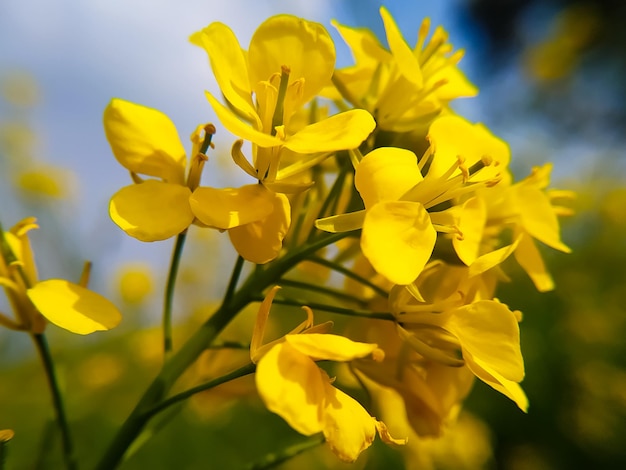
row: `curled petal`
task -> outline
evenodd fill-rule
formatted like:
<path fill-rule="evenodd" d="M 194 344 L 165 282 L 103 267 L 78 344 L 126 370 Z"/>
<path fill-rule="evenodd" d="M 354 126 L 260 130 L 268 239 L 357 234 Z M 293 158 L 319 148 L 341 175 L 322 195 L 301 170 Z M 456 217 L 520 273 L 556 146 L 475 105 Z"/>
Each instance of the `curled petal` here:
<path fill-rule="evenodd" d="M 436 240 L 436 232 L 431 223 L 429 215 L 421 204 L 412 202 L 400 201 L 396 202 L 380 202 L 367 211 L 363 227 L 361 242 L 362 251 L 371 263 L 375 270 L 394 283 L 405 285 L 412 283 L 422 271 L 431 256 Z"/>
<path fill-rule="evenodd" d="M 310 435 L 323 431 L 322 412 L 322 405 L 325 391 L 322 373 L 317 366 L 311 359 L 295 350 L 288 343 L 279 343 L 264 355 L 258 363 L 255 376 L 257 388 L 260 396 L 268 409 L 282 417 L 292 428 L 304 435 Z"/>
<path fill-rule="evenodd" d="M 266 218 L 274 210 L 274 195 L 260 184 L 244 185 L 239 188 L 229 188 L 219 189 L 207 187 L 200 187 L 192 194 L 189 200 L 191 209 L 196 217 L 205 225 L 222 230 L 226 230 Z"/>
<path fill-rule="evenodd" d="M 338 150 L 357 148 L 365 140 L 374 129 L 376 124 L 369 112 L 361 109 L 355 109 L 338 114 L 313 124 L 311 124 L 300 130 L 292 136 L 288 137 L 284 145 L 288 149 L 298 153 L 307 154 L 319 152 L 330 152 Z"/>
<path fill-rule="evenodd" d="M 169 183 L 183 184 L 186 161 L 186 154 L 174 124 L 166 115 L 157 110 L 119 99 L 113 99 L 106 108 L 104 114 L 104 123 L 105 133 L 114 154 L 119 163 L 130 171 L 136 173 L 161 178 Z"/>
<path fill-rule="evenodd" d="M 84 335 L 103 330 L 108 330 L 116 326 L 121 320 L 121 315 L 115 306 L 105 298 L 94 292 L 64 280 L 53 279 L 37 283 L 33 288 L 27 290 L 27 295 L 38 311 L 52 323 L 71 332 Z"/>
<path fill-rule="evenodd" d="M 392 147 L 383 147 L 374 150 L 366 155 L 356 167 L 355 178 L 355 184 L 367 208 L 381 201 L 394 201 L 399 199 L 414 186 L 423 180 L 422 176 L 417 164 L 417 158 L 414 153 L 408 150 Z"/>
<path fill-rule="evenodd" d="M 212 94 L 207 91 L 205 95 L 221 123 L 230 132 L 239 137 L 250 141 L 263 148 L 270 147 L 279 146 L 283 144 L 282 140 L 269 134 L 263 133 L 260 129 L 260 124 L 256 127 L 244 122 L 232 111 L 219 102 Z"/>
<path fill-rule="evenodd" d="M 558 219 L 548 197 L 544 192 L 529 185 L 519 185 L 513 193 L 512 202 L 518 210 L 524 229 L 535 238 L 553 248 L 569 254 L 572 250 L 564 244 L 560 238 L 560 231 Z"/>
<path fill-rule="evenodd" d="M 237 252 L 246 260 L 259 264 L 264 264 L 277 257 L 282 247 L 282 242 L 290 226 L 291 219 L 289 199 L 283 194 L 272 193 L 273 197 L 273 210 L 266 218 L 230 229 L 229 234 L 230 239 Z"/>
<path fill-rule="evenodd" d="M 554 289 L 554 281 L 547 269 L 540 253 L 532 238 L 527 234 L 523 233 L 518 237 L 519 243 L 514 255 L 516 259 L 529 276 L 539 292 L 547 292 Z"/>
<path fill-rule="evenodd" d="M 328 334 L 314 334 L 289 335 L 285 336 L 285 341 L 298 351 L 315 360 L 350 361 L 359 358 L 363 358 L 372 354 L 376 351 L 380 351 L 377 344 L 355 342 L 343 336 Z"/>
<path fill-rule="evenodd" d="M 190 208 L 189 199 L 191 192 L 186 186 L 172 184 L 149 180 L 140 184 L 136 184 L 125 187 L 112 196 L 109 207 L 110 216 L 115 223 L 129 235 L 142 241 L 153 241 L 164 240 L 180 233 L 192 223 L 194 215 Z"/>
<path fill-rule="evenodd" d="M 491 300 L 481 300 L 454 310 L 451 314 L 443 327 L 455 335 L 461 344 L 464 358 L 470 356 L 478 359 L 492 371 L 509 380 L 520 382 L 524 376 L 524 366 L 520 346 L 520 336 L 518 322 L 514 313 L 509 310 L 507 306 L 499 302 Z"/>
<path fill-rule="evenodd" d="M 466 361 L 468 368 L 481 380 L 510 399 L 515 402 L 522 411 L 527 412 L 529 404 L 528 399 L 520 385 L 515 381 L 509 380 L 505 378 L 492 369 L 485 363 L 478 358 L 470 358 Z"/>
<path fill-rule="evenodd" d="M 229 27 L 219 22 L 215 22 L 194 34 L 189 38 L 192 43 L 203 48 L 208 54 L 212 70 L 221 91 L 228 102 L 252 122 L 258 121 L 258 117 L 251 98 L 252 92 L 248 76 L 246 57 L 235 35 Z"/>
<path fill-rule="evenodd" d="M 362 452 L 371 445 L 376 435 L 376 420 L 354 399 L 331 385 L 328 381 L 324 381 L 325 392 L 324 425 L 323 429 L 324 435 L 332 451 L 344 462 L 354 462 Z"/>

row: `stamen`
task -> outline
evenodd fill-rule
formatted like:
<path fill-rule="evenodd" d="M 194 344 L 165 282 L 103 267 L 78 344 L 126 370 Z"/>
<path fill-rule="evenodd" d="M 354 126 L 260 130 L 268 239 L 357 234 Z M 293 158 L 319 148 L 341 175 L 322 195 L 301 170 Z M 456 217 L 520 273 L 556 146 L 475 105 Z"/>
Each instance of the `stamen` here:
<path fill-rule="evenodd" d="M 435 30 L 432 37 L 430 42 L 424 49 L 419 59 L 420 65 L 423 66 L 434 55 L 447 40 L 448 36 L 441 26 L 438 26 Z"/>
<path fill-rule="evenodd" d="M 206 154 L 209 147 L 214 148 L 214 144 L 212 142 L 212 138 L 216 131 L 216 127 L 211 123 L 207 123 L 204 128 L 205 134 L 204 139 L 200 148 L 199 153 Z"/>
<path fill-rule="evenodd" d="M 290 68 L 284 65 L 281 68 L 281 72 L 280 81 L 277 100 L 276 105 L 272 119 L 272 129 L 271 134 L 272 136 L 276 135 L 276 127 L 283 125 L 284 115 L 284 102 L 288 85 L 289 80 Z"/>
<path fill-rule="evenodd" d="M 201 176 L 204 165 L 208 158 L 204 153 L 198 153 L 191 159 L 188 177 L 187 180 L 187 187 L 193 192 L 200 184 Z M 207 140 L 205 138 L 205 143 Z"/>
<path fill-rule="evenodd" d="M 430 29 L 431 22 L 429 17 L 424 18 L 419 29 L 417 42 L 415 48 L 415 53 L 419 54 L 423 48 L 426 38 Z"/>

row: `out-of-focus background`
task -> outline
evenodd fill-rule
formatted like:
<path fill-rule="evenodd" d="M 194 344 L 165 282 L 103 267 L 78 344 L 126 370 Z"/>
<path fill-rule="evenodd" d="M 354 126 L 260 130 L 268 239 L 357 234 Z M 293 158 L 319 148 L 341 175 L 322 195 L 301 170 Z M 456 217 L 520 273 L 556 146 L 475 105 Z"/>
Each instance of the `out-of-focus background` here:
<path fill-rule="evenodd" d="M 125 313 L 124 324 L 106 337 L 75 337 L 51 327 L 49 335 L 68 399 L 68 412 L 84 460 L 94 459 L 156 371 L 160 360 L 158 327 L 161 297 L 172 241 L 146 244 L 127 237 L 108 218 L 108 198 L 131 179 L 111 154 L 102 129 L 102 111 L 113 96 L 161 109 L 172 118 L 184 140 L 199 123 L 216 121 L 202 91 L 217 91 L 205 53 L 188 42 L 189 35 L 216 20 L 230 25 L 245 48 L 256 26 L 273 13 L 292 13 L 326 25 L 336 41 L 339 66 L 352 64 L 349 51 L 329 23 L 334 18 L 346 25 L 369 27 L 382 39 L 385 35 L 377 8 L 384 2 L 411 45 L 424 15 L 445 27 L 454 46 L 467 50 L 460 66 L 481 91 L 477 98 L 455 101 L 454 108 L 472 121 L 482 121 L 511 145 L 516 178 L 523 178 L 535 164 L 554 162 L 553 187 L 576 190 L 575 216 L 563 222 L 563 239 L 574 251 L 572 255 L 544 252 L 558 288 L 542 295 L 513 268 L 513 282 L 499 291 L 500 300 L 525 313 L 521 329 L 527 377 L 523 384 L 531 403 L 528 415 L 480 382 L 470 396 L 455 441 L 429 450 L 432 459 L 415 468 L 482 468 L 523 469 L 626 468 L 626 194 L 626 54 L 626 3 L 620 0 L 442 0 L 436 2 L 348 0 L 255 1 L 93 0 L 3 0 L 0 7 L 0 219 L 6 229 L 25 216 L 35 215 L 42 228 L 32 235 L 41 277 L 78 278 L 84 259 L 95 262 L 91 287 L 115 300 Z M 123 468 L 237 468 L 298 439 L 280 419 L 262 410 L 253 398 L 235 409 L 213 397 L 208 404 L 199 399 L 124 464 Z M 16 434 L 10 445 L 6 469 L 54 468 L 58 450 L 41 447 L 53 440 L 47 391 L 28 336 L 0 329 L 0 429 L 13 428 Z M 177 304 L 181 338 L 209 312 L 223 290 L 235 254 L 214 248 L 225 237 L 215 232 L 191 231 L 188 250 L 195 256 L 184 258 Z M 202 181 L 219 187 L 236 183 L 228 152 L 233 137 L 221 130 Z M 392 451 L 375 446 L 376 458 L 365 459 L 354 468 L 378 468 L 400 462 Z M 248 426 L 262 421 L 272 432 Z M 293 468 L 305 468 L 306 458 L 300 458 Z M 8 310 L 2 297 L 0 311 Z"/>

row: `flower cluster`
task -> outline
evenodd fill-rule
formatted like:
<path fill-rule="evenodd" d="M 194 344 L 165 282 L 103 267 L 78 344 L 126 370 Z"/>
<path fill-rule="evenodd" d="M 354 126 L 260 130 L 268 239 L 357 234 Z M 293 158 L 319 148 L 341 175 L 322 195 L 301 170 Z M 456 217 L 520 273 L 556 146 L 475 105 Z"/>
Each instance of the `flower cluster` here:
<path fill-rule="evenodd" d="M 563 252 L 570 251 L 560 238 L 558 216 L 569 213 L 558 201 L 572 196 L 569 192 L 548 190 L 551 165 L 535 168 L 527 178 L 516 183 L 508 168 L 511 156 L 508 145 L 482 124 L 469 122 L 451 109 L 450 100 L 473 96 L 478 92 L 457 67 L 464 51 L 455 51 L 440 26 L 429 36 L 430 20 L 423 20 L 414 47 L 406 42 L 388 11 L 381 7 L 388 49 L 366 30 L 333 23 L 354 54 L 355 65 L 336 70 L 334 43 L 324 26 L 288 15 L 277 15 L 260 24 L 245 51 L 228 25 L 215 22 L 191 36 L 191 42 L 205 50 L 223 99 L 207 91 L 205 96 L 222 126 L 237 137 L 229 150 L 233 161 L 252 182 L 233 189 L 201 186 L 201 175 L 215 126 L 201 124 L 192 135 L 192 149 L 188 160 L 173 123 L 162 112 L 114 98 L 104 112 L 104 129 L 116 159 L 130 172 L 133 182 L 112 196 L 109 215 L 128 234 L 142 241 L 160 241 L 185 232 L 191 224 L 225 231 L 242 259 L 260 265 L 244 288 L 260 294 L 270 286 L 294 280 L 283 277 L 303 261 L 313 261 L 347 275 L 352 281 L 341 291 L 333 286 L 313 286 L 344 300 L 350 296 L 368 312 L 327 307 L 352 316 L 342 336 L 328 334 L 329 324 L 313 325 L 312 312 L 305 306 L 309 319 L 286 336 L 262 346 L 267 317 L 277 289 L 270 289 L 261 305 L 251 344 L 251 359 L 256 365 L 256 387 L 267 408 L 283 417 L 296 431 L 308 435 L 320 432 L 340 459 L 353 462 L 371 443 L 377 431 L 386 443 L 405 444 L 391 437 L 384 424 L 372 416 L 372 410 L 385 408 L 376 404 L 377 387 L 396 394 L 404 405 L 407 422 L 419 436 L 437 436 L 453 421 L 476 376 L 526 410 L 529 404 L 520 385 L 524 375 L 519 326 L 521 315 L 495 298 L 498 282 L 507 279 L 502 263 L 512 255 L 540 292 L 554 288 L 536 241 Z M 373 394 L 368 409 L 338 387 L 317 361 L 349 362 L 352 375 Z M 332 260 L 322 249 L 337 241 Z M 229 292 L 224 304 L 227 308 L 234 292 Z"/>

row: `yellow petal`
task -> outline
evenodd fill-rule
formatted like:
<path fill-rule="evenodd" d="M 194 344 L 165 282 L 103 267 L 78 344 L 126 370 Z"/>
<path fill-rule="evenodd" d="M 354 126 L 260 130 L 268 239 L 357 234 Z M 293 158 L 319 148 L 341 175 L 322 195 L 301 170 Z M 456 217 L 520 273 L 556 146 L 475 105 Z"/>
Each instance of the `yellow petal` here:
<path fill-rule="evenodd" d="M 512 244 L 501 248 L 480 256 L 469 266 L 469 277 L 473 277 L 481 274 L 498 265 L 508 258 L 517 248 L 520 240 L 519 237 Z"/>
<path fill-rule="evenodd" d="M 421 204 L 410 202 L 401 201 L 397 202 L 380 202 L 367 211 L 363 227 L 361 242 L 362 251 L 371 263 L 375 270 L 396 284 L 406 285 L 412 283 L 422 271 L 431 256 L 437 236 L 427 212 Z"/>
<path fill-rule="evenodd" d="M 27 290 L 27 295 L 39 312 L 51 322 L 71 332 L 84 335 L 103 330 L 108 330 L 116 326 L 121 320 L 121 315 L 114 305 L 101 295 L 77 285 L 64 280 L 53 279 L 37 283 L 33 288 Z"/>
<path fill-rule="evenodd" d="M 261 147 L 270 147 L 279 146 L 283 144 L 282 140 L 258 130 L 251 125 L 240 120 L 235 113 L 220 103 L 212 94 L 207 91 L 205 95 L 221 123 L 230 132 L 239 137 L 252 142 Z"/>
<path fill-rule="evenodd" d="M 203 48 L 208 54 L 212 70 L 221 91 L 228 102 L 251 122 L 258 121 L 258 117 L 252 101 L 252 91 L 248 76 L 246 57 L 235 35 L 229 27 L 219 22 L 215 22 L 189 37 L 192 43 Z"/>
<path fill-rule="evenodd" d="M 408 150 L 392 147 L 383 147 L 374 150 L 366 155 L 356 167 L 355 180 L 355 185 L 363 199 L 366 209 L 381 201 L 397 201 L 411 188 L 423 180 L 421 173 L 417 165 L 417 158 L 415 154 Z"/>
<path fill-rule="evenodd" d="M 458 116 L 448 115 L 436 119 L 429 128 L 428 138 L 435 150 L 435 156 L 429 169 L 429 175 L 436 176 L 441 176 L 461 157 L 464 161 L 465 166 L 469 168 L 484 159 L 491 160 L 491 164 L 471 177 L 471 181 L 481 181 L 493 179 L 505 171 L 510 159 L 510 152 L 506 143 L 490 133 L 483 124 L 473 124 Z M 459 169 L 454 175 L 461 174 Z"/>
<path fill-rule="evenodd" d="M 239 254 L 246 260 L 259 264 L 267 263 L 277 257 L 282 247 L 282 242 L 289 228 L 291 220 L 289 199 L 283 194 L 273 193 L 273 209 L 269 216 L 264 219 L 260 220 L 241 226 L 229 230 L 229 236 L 232 243 Z"/>
<path fill-rule="evenodd" d="M 164 114 L 157 110 L 119 99 L 113 99 L 106 108 L 104 114 L 104 123 L 105 133 L 114 154 L 119 163 L 132 172 L 160 178 L 170 183 L 183 184 L 186 161 L 185 150 L 181 142 L 177 131 L 171 120 Z"/>
<path fill-rule="evenodd" d="M 365 211 L 363 210 L 351 213 L 333 216 L 316 220 L 315 225 L 318 229 L 333 233 L 351 231 L 362 228 L 365 216 Z"/>
<path fill-rule="evenodd" d="M 539 292 L 547 292 L 553 290 L 555 286 L 552 277 L 548 271 L 537 247 L 530 236 L 526 234 L 521 234 L 518 247 L 514 254 L 516 259 L 529 276 Z"/>
<path fill-rule="evenodd" d="M 274 210 L 274 194 L 259 184 L 241 186 L 240 188 L 229 188 L 219 189 L 207 187 L 201 187 L 195 190 L 189 201 L 191 209 L 197 218 L 205 225 L 222 230 L 226 230 L 266 218 Z"/>
<path fill-rule="evenodd" d="M 461 239 L 455 236 L 452 240 L 453 246 L 457 254 L 463 263 L 469 266 L 475 261 L 479 254 L 480 246 L 483 236 L 483 230 L 486 222 L 487 216 L 486 206 L 482 198 L 474 197 L 465 202 L 460 211 L 460 215 L 458 224 L 463 238 Z"/>
<path fill-rule="evenodd" d="M 572 252 L 560 239 L 560 231 L 558 219 L 547 195 L 541 190 L 525 185 L 518 185 L 512 193 L 512 202 L 518 210 L 523 228 L 531 235 L 540 241 L 553 248 L 566 253 Z"/>
<path fill-rule="evenodd" d="M 309 334 L 289 335 L 285 336 L 285 341 L 298 351 L 316 360 L 350 361 L 359 358 L 363 358 L 372 354 L 376 351 L 380 351 L 376 344 L 355 342 L 343 336 L 328 334 L 314 334 Z"/>
<path fill-rule="evenodd" d="M 466 364 L 478 378 L 516 403 L 522 411 L 527 412 L 529 404 L 528 399 L 520 385 L 514 381 L 508 380 L 503 377 L 478 358 L 473 357 L 466 360 Z"/>
<path fill-rule="evenodd" d="M 335 115 L 316 123 L 307 126 L 286 140 L 284 146 L 294 152 L 306 154 L 320 152 L 330 152 L 338 150 L 357 148 L 365 140 L 374 129 L 376 124 L 369 112 L 361 109 L 355 109 Z"/>
<path fill-rule="evenodd" d="M 37 282 L 38 276 L 34 256 L 28 235 L 29 231 L 39 228 L 36 218 L 29 217 L 22 220 L 12 227 L 9 232 L 5 234 L 6 240 L 14 254 L 22 264 L 25 273 L 31 285 Z"/>
<path fill-rule="evenodd" d="M 324 385 L 325 396 L 324 419 L 324 435 L 332 451 L 344 462 L 354 462 L 362 452 L 371 445 L 376 435 L 376 420 L 353 398 L 332 386 L 329 382 L 325 380 Z"/>
<path fill-rule="evenodd" d="M 276 15 L 263 22 L 255 32 L 251 40 L 248 52 L 248 59 L 250 79 L 253 86 L 258 82 L 268 80 L 275 73 L 281 74 L 281 68 L 285 66 L 290 69 L 289 84 L 304 77 L 304 84 L 301 95 L 297 103 L 293 103 L 292 109 L 296 109 L 313 98 L 320 90 L 330 82 L 335 62 L 335 51 L 333 42 L 327 31 L 322 25 L 289 15 Z"/>
<path fill-rule="evenodd" d="M 190 189 L 184 186 L 149 180 L 140 184 L 136 184 L 125 187 L 112 196 L 109 207 L 110 216 L 115 223 L 129 235 L 142 241 L 153 241 L 164 240 L 180 233 L 188 227 L 194 219 L 194 215 L 189 205 Z"/>
<path fill-rule="evenodd" d="M 443 326 L 457 337 L 462 346 L 464 359 L 469 355 L 478 359 L 492 370 L 507 379 L 518 382 L 524 378 L 524 366 L 520 346 L 520 336 L 518 322 L 513 312 L 509 310 L 507 306 L 499 302 L 490 300 L 483 300 L 455 309 Z"/>
<path fill-rule="evenodd" d="M 257 388 L 260 396 L 268 409 L 282 417 L 290 426 L 298 432 L 305 435 L 310 435 L 323 431 L 322 412 L 325 391 L 321 372 L 311 359 L 295 350 L 289 345 L 285 343 L 279 343 L 268 351 L 258 362 L 255 377 Z"/>
<path fill-rule="evenodd" d="M 400 71 L 405 78 L 417 88 L 416 92 L 420 90 L 423 86 L 423 80 L 421 68 L 417 58 L 405 41 L 393 18 L 389 13 L 385 7 L 380 7 L 380 13 L 384 24 L 387 40 L 391 51 Z"/>

